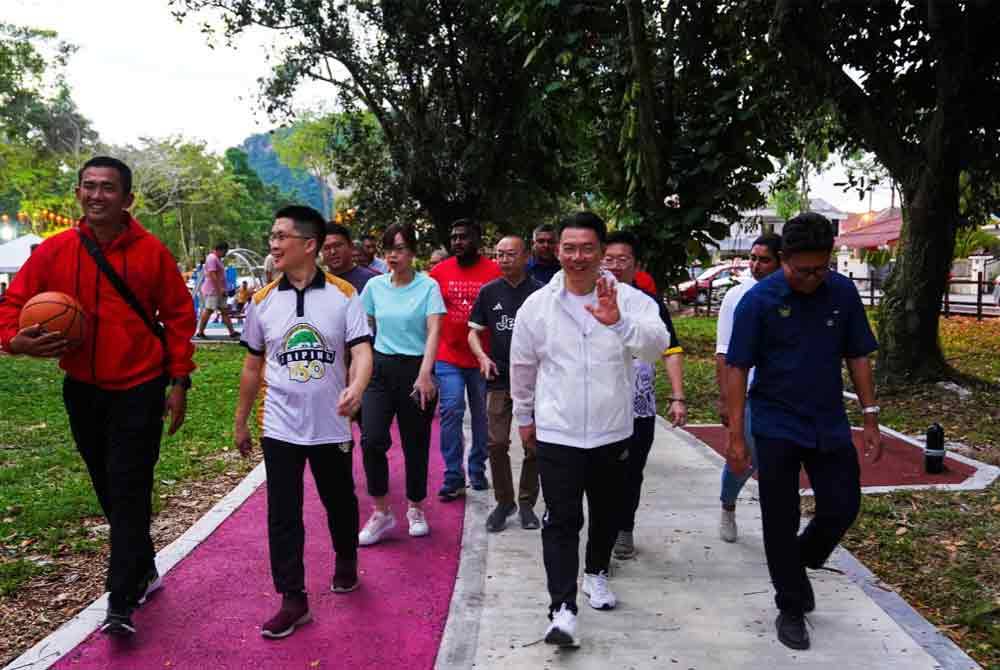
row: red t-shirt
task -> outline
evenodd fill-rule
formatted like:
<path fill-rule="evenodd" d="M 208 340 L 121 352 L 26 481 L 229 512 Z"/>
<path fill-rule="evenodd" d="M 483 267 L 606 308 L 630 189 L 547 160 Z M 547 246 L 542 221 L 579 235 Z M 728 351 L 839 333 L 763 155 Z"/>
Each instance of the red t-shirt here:
<path fill-rule="evenodd" d="M 478 364 L 469 347 L 467 339 L 469 330 L 468 323 L 471 310 L 480 289 L 483 285 L 501 276 L 501 272 L 495 262 L 483 256 L 471 267 L 463 267 L 458 264 L 456 256 L 441 262 L 431 270 L 430 276 L 438 282 L 447 312 L 442 319 L 441 336 L 436 359 L 463 368 L 477 368 Z"/>
<path fill-rule="evenodd" d="M 636 272 L 634 279 L 636 286 L 648 293 L 658 294 L 657 287 L 655 281 L 649 273 L 641 270 Z"/>

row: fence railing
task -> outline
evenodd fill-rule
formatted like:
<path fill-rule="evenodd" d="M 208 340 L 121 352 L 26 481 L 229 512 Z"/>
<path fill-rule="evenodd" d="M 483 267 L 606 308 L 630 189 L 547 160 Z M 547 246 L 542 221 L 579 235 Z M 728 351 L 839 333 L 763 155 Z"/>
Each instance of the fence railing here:
<path fill-rule="evenodd" d="M 976 316 L 977 319 L 1000 317 L 1000 306 L 997 302 L 997 293 L 1000 289 L 995 289 L 993 282 L 984 277 L 984 273 L 979 272 L 976 279 L 962 280 L 949 278 L 942 301 L 941 312 L 946 318 L 955 315 Z M 717 288 L 710 285 L 699 291 L 698 296 L 693 305 L 695 315 L 711 316 L 717 314 L 725 293 L 731 286 Z M 847 276 L 856 284 L 864 304 L 877 307 L 881 300 L 883 279 L 879 277 L 856 277 L 850 272 Z M 955 295 L 968 295 L 969 300 L 957 299 L 952 295 L 952 287 L 971 286 L 977 287 L 972 294 L 968 293 Z M 668 299 L 678 299 L 679 291 L 675 285 Z"/>
<path fill-rule="evenodd" d="M 988 279 L 984 277 L 984 273 L 979 272 L 976 279 L 948 279 L 942 300 L 941 313 L 946 317 L 954 315 L 975 315 L 977 319 L 1000 317 L 1000 309 L 997 305 L 994 290 L 994 284 Z M 863 302 L 869 306 L 876 306 L 882 301 L 882 281 L 877 277 L 854 277 L 853 272 L 847 275 L 857 286 Z M 964 292 L 952 293 L 952 287 L 971 286 L 976 287 L 972 293 Z M 968 295 L 968 301 L 961 298 Z M 953 296 L 962 296 L 958 300 Z"/>

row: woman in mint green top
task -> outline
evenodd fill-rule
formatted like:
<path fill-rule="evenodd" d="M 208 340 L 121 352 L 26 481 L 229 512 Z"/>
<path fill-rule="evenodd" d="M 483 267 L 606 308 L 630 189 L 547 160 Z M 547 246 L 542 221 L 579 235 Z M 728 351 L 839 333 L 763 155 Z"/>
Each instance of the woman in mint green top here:
<path fill-rule="evenodd" d="M 431 429 L 436 401 L 437 389 L 432 373 L 439 340 L 441 319 L 446 310 L 437 282 L 425 274 L 415 272 L 412 265 L 416 247 L 415 233 L 409 225 L 392 225 L 383 236 L 383 248 L 391 272 L 369 279 L 361 295 L 363 306 L 376 331 L 373 375 L 362 401 L 362 450 L 368 490 L 373 499 L 375 509 L 359 535 L 359 545 L 374 545 L 396 526 L 396 521 L 388 500 L 389 480 L 387 452 L 391 446 L 390 428 L 394 417 L 398 424 L 404 454 L 409 535 L 415 537 L 428 535 L 429 526 L 421 505 L 426 496 Z"/>

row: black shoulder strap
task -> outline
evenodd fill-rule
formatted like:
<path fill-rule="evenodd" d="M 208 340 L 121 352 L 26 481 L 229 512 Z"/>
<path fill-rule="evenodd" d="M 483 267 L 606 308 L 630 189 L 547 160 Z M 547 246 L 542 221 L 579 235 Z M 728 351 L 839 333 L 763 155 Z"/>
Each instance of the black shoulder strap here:
<path fill-rule="evenodd" d="M 164 339 L 164 329 L 162 325 L 151 318 L 147 313 L 131 290 L 110 264 L 94 240 L 77 230 L 80 240 L 98 267 L 104 274 L 108 280 L 126 302 L 142 320 L 156 337 L 166 346 Z"/>

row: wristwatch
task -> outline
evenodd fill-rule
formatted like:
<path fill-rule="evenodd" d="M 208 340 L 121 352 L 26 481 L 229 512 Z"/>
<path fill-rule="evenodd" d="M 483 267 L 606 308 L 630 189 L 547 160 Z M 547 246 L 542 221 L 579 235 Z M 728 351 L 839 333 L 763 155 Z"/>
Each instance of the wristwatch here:
<path fill-rule="evenodd" d="M 190 375 L 185 375 L 183 376 L 171 378 L 170 385 L 176 385 L 180 386 L 183 390 L 189 390 L 192 385 L 192 381 Z"/>

